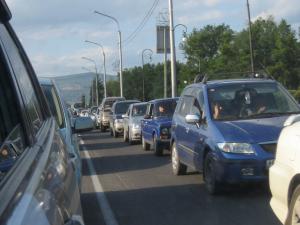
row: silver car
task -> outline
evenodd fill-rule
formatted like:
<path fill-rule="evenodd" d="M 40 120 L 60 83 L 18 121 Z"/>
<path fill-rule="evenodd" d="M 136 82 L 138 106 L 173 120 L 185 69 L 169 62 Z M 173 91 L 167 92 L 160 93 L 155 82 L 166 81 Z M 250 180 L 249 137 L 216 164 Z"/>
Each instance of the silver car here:
<path fill-rule="evenodd" d="M 130 105 L 130 106 L 126 114 L 123 115 L 124 133 L 124 140 L 125 142 L 129 142 L 131 144 L 135 141 L 140 141 L 141 139 L 141 121 L 146 113 L 147 107 L 147 103 L 137 103 Z"/>
<path fill-rule="evenodd" d="M 9 22 L 11 14 L 4 0 L 0 0 L 0 65 L 1 69 L 0 84 L 1 99 L 0 106 L 0 197 L 1 201 L 0 208 L 0 224 L 6 225 L 41 224 L 54 224 L 58 225 L 83 224 L 79 190 L 73 166 L 64 141 L 54 117 L 51 113 L 32 66 L 22 46 Z M 76 123 L 75 128 L 81 125 Z"/>

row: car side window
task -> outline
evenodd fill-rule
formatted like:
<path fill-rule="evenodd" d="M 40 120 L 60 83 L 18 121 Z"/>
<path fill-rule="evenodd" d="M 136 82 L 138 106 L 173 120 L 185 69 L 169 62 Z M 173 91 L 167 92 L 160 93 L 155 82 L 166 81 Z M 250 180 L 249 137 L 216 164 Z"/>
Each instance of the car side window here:
<path fill-rule="evenodd" d="M 50 109 L 52 113 L 55 117 L 58 125 L 61 129 L 65 127 L 64 119 L 63 110 L 61 107 L 60 102 L 58 98 L 57 92 L 55 90 L 53 86 L 47 85 L 42 85 L 42 88 L 48 101 Z"/>
<path fill-rule="evenodd" d="M 0 182 L 13 166 L 18 159 L 24 151 L 27 145 L 25 139 L 23 127 L 21 121 L 22 121 L 21 114 L 19 110 L 18 100 L 11 83 L 9 78 L 9 74 L 5 68 L 3 63 L 4 62 L 0 61 L 0 119 Z"/>
<path fill-rule="evenodd" d="M 0 29 L 1 39 L 4 44 L 6 52 L 8 56 L 17 81 L 25 104 L 25 107 L 29 116 L 34 129 L 34 133 L 36 134 L 40 128 L 42 124 L 43 118 L 42 120 L 42 115 L 38 99 L 34 90 L 35 90 L 26 67 L 25 68 L 25 63 L 22 58 L 21 53 L 3 24 L 0 24 Z"/>
<path fill-rule="evenodd" d="M 195 99 L 194 97 L 189 95 L 185 95 L 184 97 L 183 95 L 182 103 L 178 113 L 180 113 L 178 114 L 184 117 L 190 113 L 191 109 L 192 105 L 193 106 Z"/>

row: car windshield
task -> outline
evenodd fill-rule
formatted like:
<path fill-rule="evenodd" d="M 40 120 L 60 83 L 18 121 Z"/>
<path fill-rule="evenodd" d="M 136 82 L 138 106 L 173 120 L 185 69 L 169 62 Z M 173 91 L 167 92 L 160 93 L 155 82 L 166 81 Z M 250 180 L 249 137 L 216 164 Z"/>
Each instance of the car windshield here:
<path fill-rule="evenodd" d="M 232 120 L 247 119 L 271 117 L 299 113 L 300 110 L 297 104 L 287 93 L 281 86 L 275 83 L 252 83 L 250 84 L 240 83 L 238 84 L 233 84 L 216 87 L 208 89 L 208 95 L 210 106 L 211 118 L 215 120 Z"/>
<path fill-rule="evenodd" d="M 121 103 L 117 103 L 115 107 L 115 114 L 124 114 L 126 113 L 128 109 L 131 104 L 136 103 L 134 102 L 119 102 Z"/>
<path fill-rule="evenodd" d="M 133 106 L 132 111 L 132 117 L 136 117 L 143 116 L 146 114 L 147 106 L 146 104 L 142 105 L 137 105 Z"/>
<path fill-rule="evenodd" d="M 173 100 L 162 101 L 156 104 L 155 108 L 154 109 L 154 114 L 153 112 L 154 117 L 169 117 L 173 116 L 177 103 L 177 101 L 172 99 Z"/>

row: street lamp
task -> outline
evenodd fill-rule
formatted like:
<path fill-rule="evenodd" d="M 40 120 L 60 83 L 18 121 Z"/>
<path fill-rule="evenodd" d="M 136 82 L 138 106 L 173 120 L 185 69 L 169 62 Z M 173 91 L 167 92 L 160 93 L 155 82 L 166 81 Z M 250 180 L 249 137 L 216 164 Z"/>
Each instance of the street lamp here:
<path fill-rule="evenodd" d="M 142 62 L 143 70 L 144 70 L 144 55 L 147 51 L 150 52 L 150 63 L 152 60 L 153 51 L 150 49 L 144 49 L 142 52 Z M 142 87 L 143 91 L 143 101 L 145 101 L 145 76 L 143 71 L 143 75 L 141 76 L 143 76 L 142 80 L 143 78 L 143 83 Z"/>
<path fill-rule="evenodd" d="M 94 42 L 86 40 L 85 41 L 85 42 L 90 43 L 96 45 L 100 47 L 102 51 L 103 57 L 104 73 L 103 81 L 104 87 L 104 95 L 105 99 L 107 96 L 106 81 L 106 57 L 103 46 L 101 44 Z"/>
<path fill-rule="evenodd" d="M 186 41 L 187 27 L 186 25 L 182 24 L 176 24 L 178 25 L 174 26 L 174 30 L 176 30 L 177 27 L 182 26 L 184 28 L 182 41 L 185 42 Z"/>
<path fill-rule="evenodd" d="M 100 15 L 101 15 L 108 18 L 112 20 L 116 23 L 118 28 L 119 44 L 119 50 L 120 66 L 119 64 L 120 68 L 120 94 L 122 98 L 123 96 L 123 76 L 122 72 L 123 68 L 122 55 L 122 43 L 121 32 L 119 23 L 117 19 L 109 15 L 96 11 L 93 12 Z"/>
<path fill-rule="evenodd" d="M 92 100 L 91 101 L 92 105 L 96 105 L 93 103 L 95 103 L 94 94 L 94 86 L 92 81 L 92 85 L 91 90 L 92 88 L 91 93 L 91 98 Z M 86 67 L 82 66 L 82 70 L 89 71 L 87 72 L 94 73 L 92 70 Z"/>
<path fill-rule="evenodd" d="M 98 89 L 98 73 L 96 64 L 95 60 L 91 59 L 87 57 L 83 57 L 81 58 L 90 62 L 94 63 L 96 75 L 96 102 L 97 106 L 99 106 L 99 102 Z"/>

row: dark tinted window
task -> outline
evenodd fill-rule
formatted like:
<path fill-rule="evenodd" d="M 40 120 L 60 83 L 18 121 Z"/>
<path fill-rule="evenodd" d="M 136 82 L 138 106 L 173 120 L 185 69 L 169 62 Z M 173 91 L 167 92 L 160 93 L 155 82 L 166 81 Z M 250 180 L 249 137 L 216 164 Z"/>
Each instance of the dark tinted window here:
<path fill-rule="evenodd" d="M 158 117 L 169 117 L 173 115 L 177 104 L 177 102 L 174 98 L 174 100 L 161 101 L 155 104 L 155 107 L 154 111 L 153 116 Z"/>
<path fill-rule="evenodd" d="M 64 128 L 65 126 L 63 114 L 63 111 L 61 107 L 58 95 L 53 86 L 47 85 L 42 85 L 42 88 L 48 101 L 50 107 L 51 113 L 55 116 L 57 123 L 60 128 Z"/>
<path fill-rule="evenodd" d="M 128 109 L 131 104 L 135 103 L 137 102 L 119 102 L 121 103 L 117 103 L 115 106 L 115 113 L 118 114 L 124 114 L 126 113 Z"/>
<path fill-rule="evenodd" d="M 12 67 L 16 76 L 17 81 L 20 88 L 25 105 L 34 128 L 35 134 L 39 130 L 42 120 L 42 116 L 41 111 L 37 97 L 28 72 L 26 68 L 20 52 L 4 26 L 4 25 L 0 24 L 0 28 L 1 38 L 5 47 L 7 53 Z"/>
<path fill-rule="evenodd" d="M 133 117 L 144 116 L 146 114 L 147 106 L 146 104 L 142 105 L 136 105 L 132 107 L 132 115 Z"/>
<path fill-rule="evenodd" d="M 4 63 L 0 62 L 0 123 L 0 181 L 4 178 L 6 173 L 10 170 L 20 156 L 24 151 L 25 147 L 24 134 L 21 123 L 21 116 L 19 110 L 18 111 L 17 99 L 14 93 L 13 89 L 9 80 L 9 75 L 4 68 L 3 64 Z"/>

